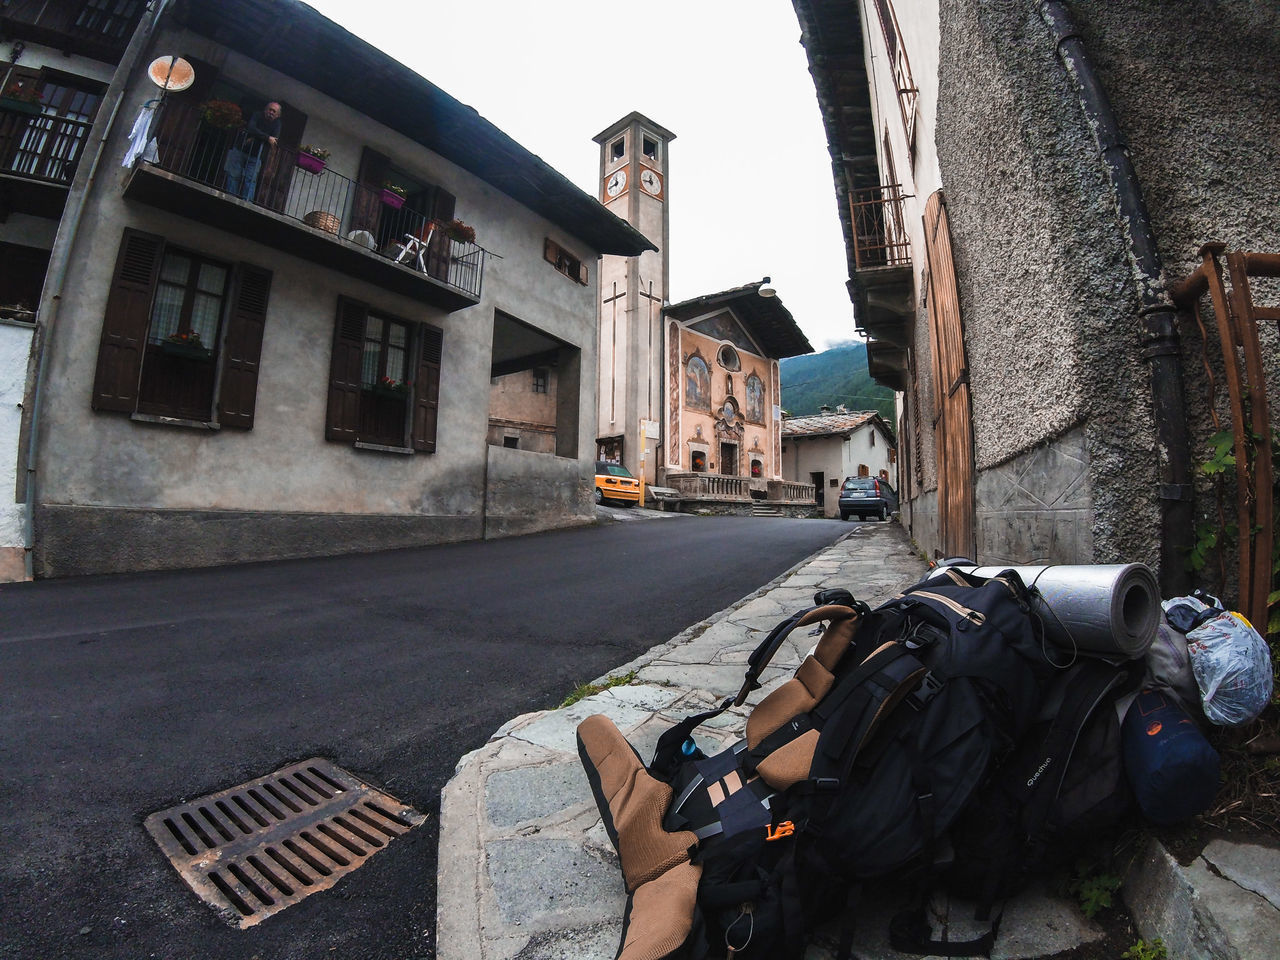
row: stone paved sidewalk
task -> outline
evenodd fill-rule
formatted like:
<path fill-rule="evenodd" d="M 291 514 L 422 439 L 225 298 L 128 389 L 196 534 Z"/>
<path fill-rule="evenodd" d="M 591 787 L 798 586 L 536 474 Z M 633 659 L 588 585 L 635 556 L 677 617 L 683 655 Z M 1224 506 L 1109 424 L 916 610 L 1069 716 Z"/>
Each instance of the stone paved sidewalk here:
<path fill-rule="evenodd" d="M 438 880 L 438 957 L 442 960 L 611 960 L 617 949 L 625 900 L 617 858 L 604 830 L 576 752 L 576 725 L 592 713 L 607 713 L 644 758 L 651 756 L 659 734 L 675 721 L 716 704 L 739 688 L 748 655 L 779 620 L 811 604 L 815 590 L 843 586 L 873 607 L 920 578 L 927 569 L 898 524 L 855 524 L 847 537 L 770 582 L 735 605 L 610 672 L 610 677 L 636 672 L 630 684 L 608 688 L 569 707 L 517 717 L 497 731 L 486 745 L 463 758 L 442 795 Z M 1163 931 L 1176 960 L 1274 960 L 1280 937 L 1280 899 L 1275 880 L 1280 860 L 1274 851 L 1226 850 L 1216 859 L 1236 865 L 1243 876 L 1225 880 L 1210 863 L 1185 871 L 1156 844 L 1135 870 L 1126 890 L 1136 916 L 1149 914 L 1151 929 Z M 1008 904 L 993 955 L 998 960 L 1046 957 L 1101 938 L 1103 932 L 1081 915 L 1075 904 L 1032 890 Z M 699 729 L 696 739 L 708 755 L 742 736 L 746 711 L 795 670 L 818 636 L 801 629 L 787 638 L 744 709 L 732 709 Z M 902 960 L 886 943 L 891 904 L 866 903 L 855 944 L 857 960 Z M 976 934 L 957 918 L 971 916 L 971 906 L 935 904 L 937 919 L 958 939 Z M 831 957 L 831 938 L 820 936 L 806 956 L 818 960 Z"/>

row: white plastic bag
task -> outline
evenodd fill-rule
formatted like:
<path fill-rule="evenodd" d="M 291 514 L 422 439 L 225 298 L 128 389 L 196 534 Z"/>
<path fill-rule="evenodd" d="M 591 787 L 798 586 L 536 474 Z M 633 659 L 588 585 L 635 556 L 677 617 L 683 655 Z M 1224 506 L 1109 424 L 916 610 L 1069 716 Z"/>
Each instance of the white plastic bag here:
<path fill-rule="evenodd" d="M 1256 718 L 1270 701 L 1273 687 L 1273 674 L 1269 647 L 1261 635 L 1240 616 L 1218 609 L 1186 633 L 1192 669 L 1199 689 L 1205 714 L 1211 722 L 1224 726 L 1239 726 Z M 1166 613 L 1175 605 L 1188 604 L 1201 613 L 1213 610 L 1193 597 L 1183 597 L 1163 603 Z"/>

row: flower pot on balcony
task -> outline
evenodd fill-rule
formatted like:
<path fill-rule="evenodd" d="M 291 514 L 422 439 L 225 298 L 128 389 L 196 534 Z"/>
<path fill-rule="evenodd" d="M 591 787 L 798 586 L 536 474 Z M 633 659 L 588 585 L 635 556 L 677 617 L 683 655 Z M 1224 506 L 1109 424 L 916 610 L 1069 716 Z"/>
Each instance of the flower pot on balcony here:
<path fill-rule="evenodd" d="M 384 204 L 396 210 L 400 209 L 405 203 L 405 198 L 391 190 L 383 188 L 381 195 L 381 199 Z"/>
<path fill-rule="evenodd" d="M 33 101 L 8 97 L 0 97 L 0 109 L 12 112 L 33 115 L 38 115 L 42 113 L 42 104 L 38 101 Z"/>
<path fill-rule="evenodd" d="M 165 340 L 160 343 L 161 352 L 167 355 L 188 359 L 207 360 L 211 358 L 211 351 L 198 343 L 179 343 Z"/>
<path fill-rule="evenodd" d="M 299 152 L 296 156 L 296 165 L 309 173 L 316 174 L 322 173 L 326 166 L 326 161 L 309 153 Z"/>

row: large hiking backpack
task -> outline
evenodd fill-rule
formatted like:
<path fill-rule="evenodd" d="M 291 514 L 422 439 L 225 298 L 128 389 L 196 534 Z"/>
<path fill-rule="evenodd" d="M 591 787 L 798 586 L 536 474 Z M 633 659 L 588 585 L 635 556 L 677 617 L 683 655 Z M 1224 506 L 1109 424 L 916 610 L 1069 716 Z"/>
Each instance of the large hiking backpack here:
<path fill-rule="evenodd" d="M 871 611 L 843 591 L 818 594 L 817 606 L 781 622 L 752 655 L 742 690 L 718 709 L 689 718 L 664 733 L 648 769 L 609 720 L 597 714 L 578 726 L 579 751 L 605 824 L 619 854 L 629 901 L 618 958 L 635 960 L 722 955 L 726 949 L 735 957 L 799 957 L 809 928 L 846 905 L 846 891 L 863 880 L 911 870 L 933 871 L 951 825 L 991 770 L 1033 724 L 1054 667 L 1022 581 L 1012 573 L 986 580 L 948 569 Z M 790 631 L 822 620 L 829 626 L 792 678 L 766 696 L 748 716 L 745 740 L 714 756 L 704 756 L 689 736 L 696 726 L 733 704 L 741 705 Z"/>

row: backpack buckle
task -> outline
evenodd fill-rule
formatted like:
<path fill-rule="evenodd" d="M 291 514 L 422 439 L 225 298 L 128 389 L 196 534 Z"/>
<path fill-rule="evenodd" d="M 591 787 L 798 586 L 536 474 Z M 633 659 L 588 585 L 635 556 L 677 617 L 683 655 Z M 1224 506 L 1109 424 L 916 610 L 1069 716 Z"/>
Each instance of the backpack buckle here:
<path fill-rule="evenodd" d="M 923 709 L 934 696 L 942 689 L 943 682 L 930 670 L 923 677 L 918 687 L 908 695 L 907 702 L 918 711 Z"/>
<path fill-rule="evenodd" d="M 812 788 L 815 792 L 834 792 L 840 789 L 840 778 L 824 777 L 811 778 L 810 781 Z"/>

